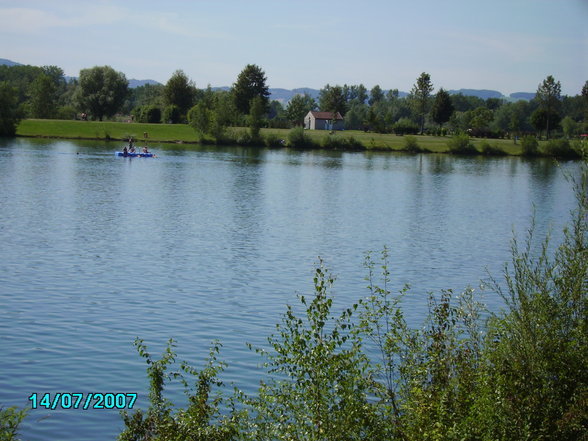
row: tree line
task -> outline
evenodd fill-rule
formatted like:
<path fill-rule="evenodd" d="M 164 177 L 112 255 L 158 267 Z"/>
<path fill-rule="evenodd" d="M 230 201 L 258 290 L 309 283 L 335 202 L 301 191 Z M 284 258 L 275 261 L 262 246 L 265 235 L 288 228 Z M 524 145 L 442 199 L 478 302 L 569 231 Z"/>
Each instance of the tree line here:
<path fill-rule="evenodd" d="M 363 85 L 324 85 L 316 99 L 307 94 L 296 95 L 285 105 L 275 100 L 271 101 L 265 73 L 258 65 L 249 64 L 241 71 L 229 90 L 213 90 L 210 86 L 201 89 L 181 70 L 175 71 L 165 85 L 150 84 L 130 89 L 125 75 L 105 65 L 81 70 L 78 79 L 66 82 L 62 69 L 56 66 L 0 66 L 0 103 L 3 109 L 0 125 L 2 134 L 13 134 L 19 118 L 42 118 L 71 119 L 83 113 L 94 119 L 111 118 L 117 114 L 130 115 L 136 122 L 159 123 L 190 123 L 202 139 L 221 140 L 226 129 L 231 126 L 250 127 L 252 136 L 256 138 L 261 127 L 289 128 L 303 125 L 304 116 L 312 110 L 340 113 L 344 118 L 346 129 L 383 133 L 443 135 L 447 133 L 465 132 L 471 136 L 491 138 L 520 136 L 524 134 L 534 134 L 548 138 L 554 133 L 570 137 L 588 132 L 588 80 L 576 96 L 561 96 L 561 83 L 550 75 L 539 85 L 534 100 L 512 102 L 496 98 L 483 99 L 459 94 L 450 94 L 441 87 L 435 92 L 431 76 L 424 72 L 417 78 L 408 96 L 400 97 L 397 88 L 385 92 L 378 84 L 369 90 Z"/>

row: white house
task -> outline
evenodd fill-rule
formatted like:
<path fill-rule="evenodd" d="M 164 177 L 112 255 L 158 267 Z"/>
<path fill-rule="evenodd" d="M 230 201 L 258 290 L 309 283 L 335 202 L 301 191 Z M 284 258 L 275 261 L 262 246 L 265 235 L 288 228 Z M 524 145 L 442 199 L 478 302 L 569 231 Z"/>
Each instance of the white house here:
<path fill-rule="evenodd" d="M 304 120 L 304 125 L 306 129 L 317 130 L 343 130 L 344 126 L 344 121 L 342 117 L 338 111 L 333 118 L 333 112 L 325 112 L 309 111 Z"/>

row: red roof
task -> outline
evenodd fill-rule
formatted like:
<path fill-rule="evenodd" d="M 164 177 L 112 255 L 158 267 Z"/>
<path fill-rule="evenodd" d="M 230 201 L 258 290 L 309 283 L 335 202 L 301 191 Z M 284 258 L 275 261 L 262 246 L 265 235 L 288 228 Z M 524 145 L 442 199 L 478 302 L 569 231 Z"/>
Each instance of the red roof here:
<path fill-rule="evenodd" d="M 331 112 L 323 112 L 311 111 L 310 113 L 316 118 L 314 119 L 328 120 L 332 120 L 333 118 L 333 113 Z M 335 116 L 336 121 L 337 120 L 343 120 L 343 118 L 338 111 Z"/>

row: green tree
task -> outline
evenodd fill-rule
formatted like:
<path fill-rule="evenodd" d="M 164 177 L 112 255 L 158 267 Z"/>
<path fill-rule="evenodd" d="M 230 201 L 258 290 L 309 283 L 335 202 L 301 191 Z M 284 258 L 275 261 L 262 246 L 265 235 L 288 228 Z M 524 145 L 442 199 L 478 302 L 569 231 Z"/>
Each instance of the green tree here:
<path fill-rule="evenodd" d="M 15 136 L 17 126 L 20 120 L 20 113 L 18 110 L 18 94 L 17 90 L 6 82 L 0 82 L 0 136 Z"/>
<path fill-rule="evenodd" d="M 209 134 L 211 130 L 212 120 L 212 112 L 205 101 L 203 99 L 189 111 L 188 116 L 188 120 L 190 125 L 196 130 L 200 137 L 200 139 L 203 139 L 204 135 Z"/>
<path fill-rule="evenodd" d="M 566 117 L 562 119 L 561 124 L 565 137 L 569 139 L 578 133 L 579 125 L 575 120 L 568 116 L 566 116 Z"/>
<path fill-rule="evenodd" d="M 154 105 L 160 107 L 164 107 L 165 103 L 163 95 L 165 86 L 160 84 L 146 84 L 130 90 L 130 96 L 131 106 L 134 107 L 150 105 Z"/>
<path fill-rule="evenodd" d="M 541 111 L 540 118 L 545 124 L 546 137 L 549 138 L 550 130 L 554 129 L 561 119 L 560 113 L 561 101 L 561 85 L 559 81 L 556 82 L 553 76 L 549 75 L 538 87 L 536 94 L 536 99 L 539 103 L 539 108 Z"/>
<path fill-rule="evenodd" d="M 197 131 L 201 139 L 206 135 L 210 136 L 218 142 L 222 140 L 225 132 L 226 127 L 232 124 L 235 118 L 237 111 L 234 105 L 234 100 L 231 93 L 223 91 L 213 92 L 209 89 L 206 90 L 198 104 L 191 109 L 188 115 L 190 125 Z"/>
<path fill-rule="evenodd" d="M 345 117 L 345 128 L 348 130 L 353 130 L 368 129 L 364 126 L 368 116 L 368 111 L 369 107 L 365 104 L 355 101 L 351 101 L 350 108 Z"/>
<path fill-rule="evenodd" d="M 355 102 L 360 104 L 364 104 L 368 98 L 367 90 L 363 84 L 353 85 L 348 88 L 347 99 L 350 103 Z"/>
<path fill-rule="evenodd" d="M 454 107 L 449 94 L 442 88 L 440 88 L 435 97 L 431 110 L 431 116 L 434 121 L 441 126 L 445 123 L 449 121 L 454 111 Z"/>
<path fill-rule="evenodd" d="M 581 95 L 583 100 L 584 118 L 585 121 L 588 122 L 588 82 L 587 80 L 582 88 L 581 93 Z"/>
<path fill-rule="evenodd" d="M 239 116 L 239 113 L 235 105 L 233 94 L 225 91 L 215 93 L 215 100 L 213 108 L 213 115 L 211 127 L 211 133 L 217 140 L 221 140 L 223 137 L 227 127 L 235 124 Z"/>
<path fill-rule="evenodd" d="M 428 73 L 423 72 L 417 80 L 411 91 L 410 97 L 415 113 L 418 117 L 420 126 L 420 133 L 423 134 L 424 132 L 425 119 L 429 110 L 430 102 L 430 97 L 433 87 L 430 76 Z"/>
<path fill-rule="evenodd" d="M 347 98 L 341 86 L 331 86 L 328 84 L 319 91 L 319 107 L 321 111 L 331 112 L 335 114 L 338 112 L 343 116 L 346 114 L 348 109 Z"/>
<path fill-rule="evenodd" d="M 452 94 L 451 97 L 455 110 L 460 112 L 464 112 L 469 110 L 473 110 L 478 107 L 485 106 L 484 100 L 478 97 L 474 96 L 464 95 L 461 93 L 457 94 Z"/>
<path fill-rule="evenodd" d="M 375 85 L 371 90 L 370 92 L 369 105 L 372 106 L 377 103 L 381 101 L 385 98 L 384 93 L 380 87 L 379 85 Z"/>
<path fill-rule="evenodd" d="M 485 102 L 485 107 L 490 110 L 494 111 L 498 109 L 504 104 L 504 100 L 500 98 L 487 98 Z"/>
<path fill-rule="evenodd" d="M 164 101 L 167 106 L 177 106 L 181 115 L 185 116 L 188 110 L 193 106 L 196 93 L 196 87 L 195 85 L 182 70 L 176 70 L 166 84 L 163 90 Z"/>
<path fill-rule="evenodd" d="M 534 128 L 538 131 L 540 136 L 542 131 L 546 131 L 546 136 L 548 139 L 548 131 L 557 128 L 561 120 L 560 116 L 557 113 L 549 111 L 550 110 L 544 107 L 539 107 L 531 114 L 530 121 Z"/>
<path fill-rule="evenodd" d="M 236 81 L 233 86 L 233 94 L 237 110 L 243 114 L 249 114 L 252 100 L 256 97 L 260 97 L 264 112 L 267 112 L 270 94 L 269 89 L 266 83 L 267 79 L 264 72 L 259 66 L 252 64 L 248 64 L 239 74 Z"/>
<path fill-rule="evenodd" d="M 386 95 L 387 99 L 391 102 L 397 100 L 399 97 L 399 93 L 398 89 L 392 89 L 388 91 Z"/>
<path fill-rule="evenodd" d="M 308 94 L 306 93 L 302 95 L 298 94 L 291 98 L 286 108 L 286 117 L 295 125 L 300 126 L 304 124 L 304 118 L 308 113 L 310 111 L 315 110 L 317 106 L 315 100 Z"/>
<path fill-rule="evenodd" d="M 252 100 L 250 106 L 250 111 L 248 117 L 248 121 L 250 132 L 252 139 L 256 139 L 260 137 L 259 136 L 260 130 L 263 124 L 263 118 L 265 114 L 265 110 L 262 98 L 259 96 L 255 96 Z"/>
<path fill-rule="evenodd" d="M 493 112 L 485 107 L 479 107 L 471 111 L 471 117 L 470 124 L 473 129 L 483 130 L 488 128 L 493 119 Z"/>
<path fill-rule="evenodd" d="M 521 99 L 520 101 L 516 102 L 511 105 L 512 109 L 508 129 L 515 133 L 519 133 L 522 131 L 530 131 L 531 129 L 530 123 L 531 107 L 530 103 Z"/>
<path fill-rule="evenodd" d="M 31 84 L 29 90 L 30 98 L 29 103 L 31 116 L 35 118 L 50 118 L 55 114 L 57 97 L 56 95 L 57 89 L 56 85 L 50 76 L 45 74 L 40 74 Z"/>
<path fill-rule="evenodd" d="M 123 104 L 128 92 L 128 82 L 124 74 L 116 71 L 111 66 L 97 66 L 89 69 L 81 69 L 79 77 L 79 85 L 77 99 L 79 107 L 101 121 L 105 117 L 113 116 L 120 108 Z"/>

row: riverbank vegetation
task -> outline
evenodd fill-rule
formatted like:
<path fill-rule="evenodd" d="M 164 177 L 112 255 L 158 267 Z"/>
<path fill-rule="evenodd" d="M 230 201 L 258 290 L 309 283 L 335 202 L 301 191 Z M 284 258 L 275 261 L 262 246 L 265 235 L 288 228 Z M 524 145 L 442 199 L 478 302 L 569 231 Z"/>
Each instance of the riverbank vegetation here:
<path fill-rule="evenodd" d="M 588 81 L 576 96 L 561 96 L 561 83 L 550 75 L 538 86 L 534 99 L 511 101 L 494 98 L 485 99 L 459 94 L 450 95 L 441 87 L 436 92 L 432 77 L 424 72 L 417 78 L 411 92 L 404 97 L 397 89 L 385 91 L 377 85 L 370 90 L 362 85 L 325 85 L 316 98 L 307 94 L 296 95 L 287 102 L 271 101 L 265 73 L 258 65 L 245 66 L 231 88 L 200 88 L 181 70 L 175 71 L 165 85 L 151 84 L 129 89 L 125 75 L 105 65 L 82 70 L 78 79 L 65 81 L 62 70 L 55 66 L 0 66 L 0 108 L 14 110 L 0 114 L 0 135 L 45 136 L 120 140 L 132 135 L 140 140 L 145 132 L 156 142 L 194 142 L 216 144 L 264 145 L 272 147 L 288 146 L 304 148 L 370 149 L 495 154 L 527 154 L 530 150 L 522 148 L 519 141 L 524 137 L 538 139 L 538 148 L 531 153 L 577 158 L 581 136 L 588 133 Z M 341 114 L 344 120 L 345 132 L 305 130 L 303 137 L 299 131 L 308 112 L 315 110 Z M 103 124 L 84 126 L 35 122 L 41 120 L 82 120 Z M 119 127 L 111 124 L 117 121 L 151 125 Z M 544 149 L 544 141 L 553 138 L 562 140 Z M 473 148 L 455 147 L 460 143 Z M 404 135 L 419 136 L 405 139 Z"/>
<path fill-rule="evenodd" d="M 195 369 L 187 362 L 178 362 L 173 339 L 160 359 L 154 359 L 141 339 L 135 342 L 140 355 L 145 358 L 151 386 L 149 409 L 122 414 L 125 427 L 118 440 L 384 440 L 585 440 L 588 427 L 588 239 L 588 169 L 584 161 L 582 177 L 576 182 L 577 207 L 560 243 L 553 252 L 548 238 L 535 249 L 532 227 L 525 242 L 512 241 L 512 261 L 506 265 L 502 280 L 490 278 L 489 288 L 503 298 L 505 310 L 488 312 L 470 288 L 458 295 L 450 290 L 431 294 L 420 325 L 408 324 L 403 307 L 404 298 L 414 295 L 407 286 L 394 291 L 386 248 L 380 254 L 367 253 L 365 261 L 367 288 L 364 296 L 336 313 L 331 290 L 335 279 L 320 261 L 316 267 L 313 294 L 298 297 L 299 306 L 288 306 L 265 348 L 249 348 L 259 354 L 265 372 L 256 395 L 248 396 L 237 388 L 229 392 L 220 379 L 224 366 L 220 342 L 214 343 L 202 370 Z M 188 407 L 180 409 L 164 399 L 165 387 L 179 379 L 188 394 Z"/>
<path fill-rule="evenodd" d="M 151 144 L 164 143 L 187 144 L 215 144 L 263 146 L 277 148 L 288 147 L 302 149 L 369 150 L 392 151 L 403 151 L 413 153 L 454 153 L 459 154 L 552 156 L 559 157 L 578 158 L 585 147 L 583 142 L 579 140 L 554 139 L 547 141 L 539 141 L 534 137 L 525 137 L 516 143 L 508 139 L 493 139 L 475 138 L 463 133 L 454 136 L 412 135 L 399 136 L 394 134 L 375 133 L 353 130 L 334 132 L 304 130 L 301 126 L 292 129 L 270 128 L 260 128 L 254 137 L 248 127 L 234 127 L 226 128 L 218 139 L 213 137 L 199 137 L 188 124 L 157 124 L 109 121 L 77 121 L 26 119 L 21 121 L 16 132 L 17 136 L 29 137 L 98 140 L 126 143 L 130 137 L 141 143 Z"/>

